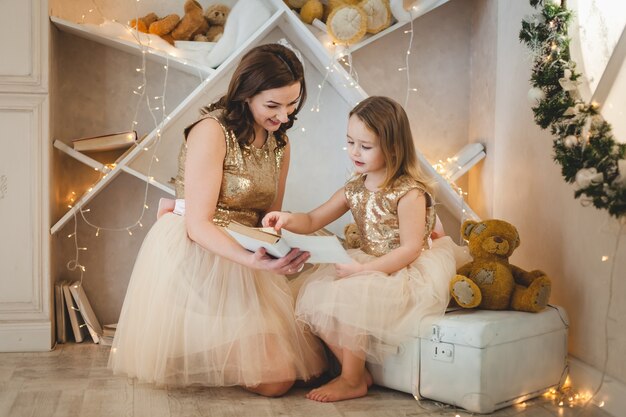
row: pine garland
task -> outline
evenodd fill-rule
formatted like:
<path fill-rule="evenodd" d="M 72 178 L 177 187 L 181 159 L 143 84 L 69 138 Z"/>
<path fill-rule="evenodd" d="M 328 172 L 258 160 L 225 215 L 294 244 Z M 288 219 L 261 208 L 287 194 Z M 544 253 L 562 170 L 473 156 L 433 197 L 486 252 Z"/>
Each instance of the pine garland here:
<path fill-rule="evenodd" d="M 553 144 L 554 160 L 561 165 L 563 178 L 576 186 L 575 198 L 580 198 L 582 204 L 608 210 L 610 215 L 619 218 L 626 215 L 626 144 L 617 143 L 613 136 L 611 127 L 599 113 L 597 103 L 586 103 L 581 99 L 577 88 L 582 74 L 576 71 L 576 64 L 571 60 L 569 46 L 571 39 L 568 35 L 568 26 L 572 17 L 571 11 L 567 9 L 565 0 L 530 0 L 530 5 L 539 11 L 530 18 L 523 20 L 519 40 L 527 45 L 533 55 L 530 96 L 537 103 L 533 108 L 535 122 L 543 129 L 549 128 L 554 137 Z"/>

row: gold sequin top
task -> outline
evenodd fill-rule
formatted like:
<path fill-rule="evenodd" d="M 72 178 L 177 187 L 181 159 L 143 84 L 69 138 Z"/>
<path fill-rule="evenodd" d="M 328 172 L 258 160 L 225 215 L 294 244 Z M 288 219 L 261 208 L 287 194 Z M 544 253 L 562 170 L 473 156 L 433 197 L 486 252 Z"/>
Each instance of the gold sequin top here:
<path fill-rule="evenodd" d="M 370 255 L 381 256 L 386 254 L 400 246 L 399 222 L 397 208 L 398 202 L 409 190 L 416 189 L 425 194 L 426 198 L 426 228 L 423 238 L 424 244 L 423 248 L 429 248 L 430 235 L 435 225 L 436 214 L 433 199 L 419 182 L 408 176 L 403 176 L 394 181 L 393 186 L 383 190 L 371 191 L 364 186 L 365 176 L 361 176 L 348 182 L 345 187 L 345 194 L 353 216 L 361 236 L 361 250 Z"/>
<path fill-rule="evenodd" d="M 220 119 L 223 110 L 215 110 L 201 118 L 185 130 L 185 140 L 181 147 L 178 162 L 178 174 L 174 181 L 177 198 L 184 198 L 184 182 L 187 147 L 186 138 L 188 133 L 195 124 L 206 118 L 213 118 L 219 123 L 223 130 L 226 142 L 226 152 L 223 164 L 223 175 L 221 183 L 221 187 L 213 222 L 220 226 L 225 226 L 232 220 L 248 226 L 258 226 L 263 215 L 275 200 L 278 188 L 279 177 L 283 159 L 284 147 L 278 147 L 274 135 L 270 132 L 265 143 L 261 148 L 250 145 L 240 146 L 233 132 L 228 131 Z"/>

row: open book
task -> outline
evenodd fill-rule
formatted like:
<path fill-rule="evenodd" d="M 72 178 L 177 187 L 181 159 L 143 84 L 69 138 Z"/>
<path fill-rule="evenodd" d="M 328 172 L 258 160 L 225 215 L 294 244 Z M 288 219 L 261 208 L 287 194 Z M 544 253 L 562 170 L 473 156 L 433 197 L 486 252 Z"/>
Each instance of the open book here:
<path fill-rule="evenodd" d="M 339 241 L 336 236 L 318 236 L 302 235 L 290 232 L 286 230 L 282 230 L 280 235 L 275 232 L 273 228 L 253 228 L 231 221 L 225 229 L 234 239 L 247 249 L 251 251 L 255 251 L 262 247 L 266 249 L 267 253 L 278 258 L 285 256 L 293 248 L 297 248 L 302 251 L 309 251 L 311 255 L 307 263 L 349 263 L 353 262 Z"/>

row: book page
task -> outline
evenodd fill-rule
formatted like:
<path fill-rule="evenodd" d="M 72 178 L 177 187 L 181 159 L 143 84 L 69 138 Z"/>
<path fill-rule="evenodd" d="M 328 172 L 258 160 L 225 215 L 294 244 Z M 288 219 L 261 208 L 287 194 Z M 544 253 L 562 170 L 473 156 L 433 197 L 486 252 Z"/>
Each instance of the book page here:
<path fill-rule="evenodd" d="M 274 243 L 270 243 L 265 241 L 256 239 L 247 235 L 242 234 L 227 228 L 223 229 L 241 245 L 248 250 L 253 252 L 257 251 L 261 247 L 265 248 L 267 253 L 272 256 L 278 258 L 282 257 L 288 254 L 291 249 L 283 239 L 280 239 Z"/>
<path fill-rule="evenodd" d="M 292 248 L 297 248 L 301 250 L 310 252 L 311 256 L 306 263 L 350 263 L 354 262 L 343 247 L 336 236 L 313 236 L 296 234 L 283 229 L 281 232 L 282 238 Z"/>

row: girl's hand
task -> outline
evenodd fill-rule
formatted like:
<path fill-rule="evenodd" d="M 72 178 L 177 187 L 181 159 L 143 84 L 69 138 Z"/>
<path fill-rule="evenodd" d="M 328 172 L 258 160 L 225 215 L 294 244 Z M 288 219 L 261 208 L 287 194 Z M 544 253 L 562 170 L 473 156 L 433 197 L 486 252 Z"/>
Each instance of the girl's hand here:
<path fill-rule="evenodd" d="M 310 252 L 302 252 L 296 248 L 292 249 L 288 254 L 281 258 L 273 258 L 267 254 L 265 248 L 261 248 L 252 254 L 252 268 L 267 270 L 274 273 L 284 275 L 297 273 L 302 270 L 304 264 L 310 257 Z"/>
<path fill-rule="evenodd" d="M 364 271 L 365 269 L 363 265 L 357 262 L 345 264 L 335 264 L 336 273 L 339 278 L 343 278 L 356 273 Z"/>
<path fill-rule="evenodd" d="M 274 211 L 266 214 L 262 220 L 263 227 L 271 227 L 278 231 L 287 225 L 292 214 L 284 212 Z"/>

